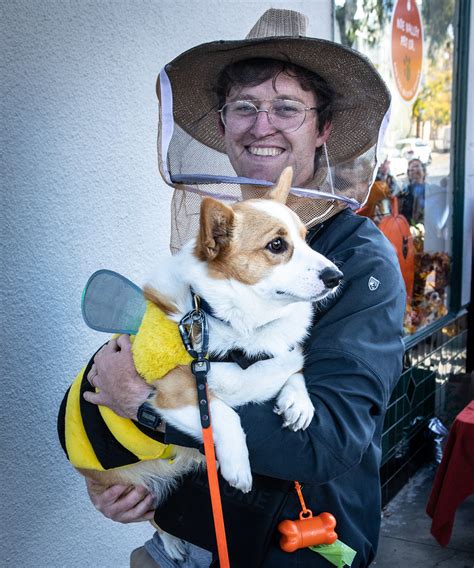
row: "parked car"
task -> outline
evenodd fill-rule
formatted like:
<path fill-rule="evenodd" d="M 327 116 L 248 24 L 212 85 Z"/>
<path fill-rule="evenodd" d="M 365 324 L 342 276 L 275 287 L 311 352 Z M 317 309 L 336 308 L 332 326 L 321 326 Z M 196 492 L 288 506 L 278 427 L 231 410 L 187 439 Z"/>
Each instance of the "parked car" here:
<path fill-rule="evenodd" d="M 425 164 L 430 164 L 432 160 L 430 144 L 419 138 L 405 138 L 397 141 L 394 148 L 399 151 L 399 156 L 406 158 L 407 160 L 418 159 Z"/>

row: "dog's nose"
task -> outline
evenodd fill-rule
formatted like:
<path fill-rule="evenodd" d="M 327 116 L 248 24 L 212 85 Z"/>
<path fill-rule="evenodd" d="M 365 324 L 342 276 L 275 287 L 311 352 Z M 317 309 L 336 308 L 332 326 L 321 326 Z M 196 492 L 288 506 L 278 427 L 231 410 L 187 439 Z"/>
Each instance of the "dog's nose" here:
<path fill-rule="evenodd" d="M 336 287 L 339 284 L 343 277 L 343 273 L 337 269 L 331 268 L 327 268 L 321 271 L 319 276 L 322 281 L 326 287 L 331 289 Z"/>

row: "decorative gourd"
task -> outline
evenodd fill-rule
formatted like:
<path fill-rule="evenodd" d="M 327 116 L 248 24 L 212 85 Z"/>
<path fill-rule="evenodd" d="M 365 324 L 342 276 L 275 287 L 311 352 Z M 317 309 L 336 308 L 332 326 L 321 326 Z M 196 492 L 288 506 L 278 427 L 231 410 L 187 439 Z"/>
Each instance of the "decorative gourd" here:
<path fill-rule="evenodd" d="M 357 214 L 363 216 L 373 219 L 375 215 L 376 209 L 377 204 L 381 201 L 388 198 L 390 194 L 390 190 L 386 182 L 380 180 L 376 180 L 371 187 L 370 192 L 365 205 L 357 211 Z"/>
<path fill-rule="evenodd" d="M 413 294 L 415 263 L 415 255 L 413 241 L 409 224 L 406 218 L 398 212 L 398 201 L 397 197 L 391 197 L 391 214 L 382 218 L 379 224 L 379 228 L 386 237 L 390 240 L 396 251 L 406 288 L 408 302 L 410 302 Z"/>

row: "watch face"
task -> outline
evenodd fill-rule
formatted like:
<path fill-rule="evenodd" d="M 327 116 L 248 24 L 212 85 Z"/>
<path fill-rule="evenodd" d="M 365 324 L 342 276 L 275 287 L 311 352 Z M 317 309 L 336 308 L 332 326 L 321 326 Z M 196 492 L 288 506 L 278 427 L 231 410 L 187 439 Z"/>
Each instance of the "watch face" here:
<path fill-rule="evenodd" d="M 155 411 L 148 403 L 143 403 L 139 408 L 137 415 L 138 422 L 145 426 L 153 428 L 157 428 L 161 423 L 161 419 L 159 415 Z"/>
<path fill-rule="evenodd" d="M 146 420 L 147 421 L 151 421 L 153 422 L 155 420 L 156 416 L 153 412 L 147 409 L 144 409 L 141 414 L 141 418 Z"/>

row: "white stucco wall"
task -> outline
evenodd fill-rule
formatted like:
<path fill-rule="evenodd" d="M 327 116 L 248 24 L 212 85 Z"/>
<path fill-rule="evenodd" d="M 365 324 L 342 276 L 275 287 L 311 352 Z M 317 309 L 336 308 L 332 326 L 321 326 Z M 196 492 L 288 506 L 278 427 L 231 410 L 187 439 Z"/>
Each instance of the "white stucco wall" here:
<path fill-rule="evenodd" d="M 126 527 L 112 522 L 95 512 L 86 495 L 83 479 L 70 468 L 56 438 L 57 408 L 73 376 L 105 338 L 85 327 L 80 314 L 81 291 L 89 275 L 101 266 L 117 270 L 140 283 L 159 255 L 167 251 L 170 190 L 158 179 L 155 150 L 156 124 L 155 79 L 161 67 L 184 49 L 205 41 L 243 38 L 263 11 L 270 6 L 296 8 L 311 16 L 310 36 L 331 37 L 330 1 L 146 0 L 8 0 L 0 5 L 1 116 L 2 132 L 2 251 L 1 282 L 2 289 L 1 446 L 1 565 L 18 568 L 127 567 L 129 552 L 153 533 L 148 523 Z"/>

